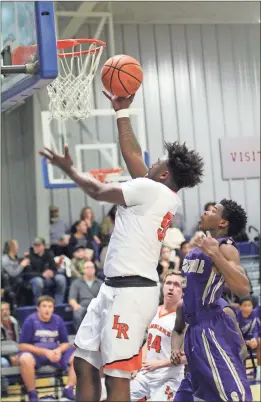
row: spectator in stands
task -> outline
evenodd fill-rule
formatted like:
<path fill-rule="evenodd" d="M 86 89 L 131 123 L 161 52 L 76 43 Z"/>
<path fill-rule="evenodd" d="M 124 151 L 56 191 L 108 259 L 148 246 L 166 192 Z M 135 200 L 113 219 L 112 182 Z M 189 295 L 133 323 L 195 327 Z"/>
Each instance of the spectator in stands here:
<path fill-rule="evenodd" d="M 261 380 L 260 376 L 261 378 L 261 322 L 260 324 L 261 316 L 261 307 L 259 306 L 255 309 L 256 317 L 257 315 L 258 329 L 258 336 L 257 343 L 258 341 L 257 352 L 257 366 L 256 381 L 260 381 Z"/>
<path fill-rule="evenodd" d="M 77 331 L 87 311 L 88 306 L 93 298 L 97 297 L 101 286 L 103 282 L 95 276 L 95 267 L 92 261 L 85 261 L 83 270 L 83 274 L 81 278 L 76 279 L 72 284 L 70 288 L 69 299 L 69 303 L 73 310 L 74 326 Z"/>
<path fill-rule="evenodd" d="M 177 250 L 180 248 L 180 244 L 184 241 L 185 241 L 185 238 L 181 231 L 176 227 L 175 226 L 175 217 L 174 217 L 171 222 L 171 224 L 169 228 L 166 233 L 166 235 L 163 241 L 163 245 L 168 247 L 172 250 L 170 251 Z"/>
<path fill-rule="evenodd" d="M 240 308 L 237 312 L 237 318 L 239 326 L 248 349 L 257 349 L 258 327 L 258 323 L 256 314 L 253 307 L 253 301 L 251 297 L 246 297 L 241 299 L 240 300 Z"/>
<path fill-rule="evenodd" d="M 43 295 L 44 289 L 45 287 L 50 292 L 55 285 L 55 299 L 57 304 L 61 304 L 63 303 L 67 285 L 65 276 L 57 271 L 56 266 L 54 259 L 53 253 L 46 248 L 46 244 L 44 239 L 38 236 L 34 241 L 33 246 L 30 250 L 30 267 L 27 268 L 25 274 L 28 278 L 31 284 L 34 297 L 34 301 L 36 305 L 39 297 Z"/>
<path fill-rule="evenodd" d="M 49 229 L 50 237 L 50 242 L 51 248 L 54 253 L 55 256 L 63 255 L 61 254 L 67 255 L 66 244 L 64 244 L 64 237 L 69 229 L 67 225 L 59 216 L 59 208 L 54 206 L 51 206 L 49 210 L 50 218 L 50 231 Z"/>
<path fill-rule="evenodd" d="M 80 215 L 80 219 L 85 221 L 87 225 L 87 229 L 88 239 L 92 241 L 93 239 L 99 246 L 101 243 L 101 241 L 99 237 L 100 231 L 100 227 L 98 223 L 95 220 L 93 209 L 89 207 L 84 207 L 86 208 L 83 208 Z"/>
<path fill-rule="evenodd" d="M 21 291 L 23 287 L 23 283 L 22 274 L 24 270 L 30 263 L 28 256 L 19 261 L 18 256 L 19 244 L 14 238 L 5 242 L 3 251 L 2 262 L 2 268 L 1 275 L 3 286 L 5 290 L 5 296 L 6 300 L 10 301 L 13 307 L 16 305 L 21 295 Z"/>
<path fill-rule="evenodd" d="M 72 261 L 72 278 L 78 278 L 82 276 L 83 271 L 83 267 L 85 260 L 86 262 L 86 257 L 85 250 L 84 246 L 78 245 L 77 244 L 74 248 L 73 256 Z"/>
<path fill-rule="evenodd" d="M 87 234 L 88 240 L 92 243 L 94 250 L 95 256 L 95 260 L 99 260 L 99 253 L 100 249 L 101 241 L 99 237 L 100 233 L 100 228 L 99 224 L 95 221 L 94 213 L 91 207 L 86 207 L 84 208 L 83 208 L 80 215 L 80 219 L 85 221 L 87 226 Z"/>
<path fill-rule="evenodd" d="M 185 226 L 184 217 L 181 213 L 177 212 L 176 211 L 174 220 L 173 224 L 173 228 L 174 227 L 178 229 L 183 233 L 185 232 Z"/>
<path fill-rule="evenodd" d="M 169 270 L 178 270 L 179 268 L 179 260 L 177 257 L 174 262 L 170 260 L 171 255 L 171 251 L 169 247 L 165 246 L 162 246 L 161 250 L 160 259 L 157 267 L 157 271 L 159 275 L 160 282 L 162 282 L 166 274 Z"/>
<path fill-rule="evenodd" d="M 117 207 L 118 206 L 114 205 L 103 219 L 102 223 L 101 224 L 101 242 L 100 263 L 100 267 L 103 269 L 104 264 L 108 247 L 109 241 L 114 228 L 116 212 L 117 211 Z"/>
<path fill-rule="evenodd" d="M 109 242 L 110 238 L 114 228 L 116 212 L 117 211 L 117 207 L 115 204 L 110 210 L 107 215 L 107 216 L 104 217 L 102 222 L 101 225 L 101 236 L 102 246 L 107 246 Z"/>
<path fill-rule="evenodd" d="M 75 400 L 73 389 L 76 383 L 76 378 L 73 366 L 73 356 L 74 348 L 70 347 L 68 340 L 68 336 L 65 324 L 61 317 L 53 313 L 55 301 L 51 296 L 43 296 L 38 299 L 38 307 L 36 312 L 27 317 L 23 324 L 20 336 L 20 353 L 19 358 L 22 378 L 27 390 L 29 398 L 29 402 L 38 402 L 38 397 L 35 385 L 35 370 L 43 366 L 50 365 L 64 370 L 68 370 L 68 382 L 66 387 L 64 388 L 62 397 L 71 400 Z"/>
<path fill-rule="evenodd" d="M 10 308 L 10 304 L 6 302 L 2 302 L 1 305 L 1 341 L 7 341 L 9 340 L 17 342 L 19 341 L 19 325 L 16 319 L 12 316 L 11 317 Z M 9 367 L 10 365 L 15 366 L 18 364 L 18 355 L 12 355 L 14 356 L 9 356 L 8 359 L 5 357 L 1 357 L 1 366 L 4 367 Z M 4 353 L 4 351 L 2 347 L 2 356 Z"/>
<path fill-rule="evenodd" d="M 24 268 L 28 266 L 30 262 L 29 258 L 24 258 L 19 262 L 17 255 L 18 254 L 19 246 L 17 240 L 13 239 L 6 241 L 4 246 L 2 260 L 2 269 L 12 278 L 18 277 L 23 272 Z"/>
<path fill-rule="evenodd" d="M 92 259 L 93 257 L 94 252 L 93 251 L 93 247 L 91 243 L 87 238 L 87 225 L 85 221 L 84 220 L 80 220 L 75 223 L 74 233 L 72 233 L 69 241 L 68 248 L 68 253 L 70 258 L 74 257 L 73 256 L 74 250 L 76 245 L 84 246 L 85 250 L 86 257 Z"/>
<path fill-rule="evenodd" d="M 186 240 L 182 242 L 180 246 L 179 254 L 178 254 L 180 259 L 179 268 L 180 271 L 182 268 L 183 262 L 187 253 L 190 251 L 191 247 L 191 245 L 189 241 Z"/>

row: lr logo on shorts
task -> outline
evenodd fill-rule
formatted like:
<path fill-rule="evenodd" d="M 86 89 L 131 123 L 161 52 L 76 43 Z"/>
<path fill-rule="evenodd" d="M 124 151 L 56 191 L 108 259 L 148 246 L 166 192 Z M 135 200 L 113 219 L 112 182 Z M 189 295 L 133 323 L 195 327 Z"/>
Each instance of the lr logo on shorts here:
<path fill-rule="evenodd" d="M 120 339 L 122 338 L 126 339 L 130 339 L 129 338 L 127 333 L 129 329 L 129 326 L 128 325 L 124 323 L 120 323 L 119 320 L 120 316 L 116 315 L 114 315 L 114 321 L 112 329 L 117 330 L 117 334 L 116 337 Z"/>

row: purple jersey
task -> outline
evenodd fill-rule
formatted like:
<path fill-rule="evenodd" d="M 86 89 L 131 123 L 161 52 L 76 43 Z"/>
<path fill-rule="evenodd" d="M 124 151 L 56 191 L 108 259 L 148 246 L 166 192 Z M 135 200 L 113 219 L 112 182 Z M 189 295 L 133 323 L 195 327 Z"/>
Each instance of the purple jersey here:
<path fill-rule="evenodd" d="M 198 248 L 193 248 L 186 256 L 183 263 L 182 269 L 183 305 L 183 309 L 185 320 L 188 324 L 190 324 L 198 320 L 202 313 L 210 312 L 221 309 L 221 306 L 217 305 L 216 301 L 221 298 L 224 287 L 224 278 L 214 267 L 211 258 Z M 231 244 L 235 246 L 235 242 L 230 238 L 221 238 L 216 240 L 218 240 L 219 244 Z"/>
<path fill-rule="evenodd" d="M 44 348 L 52 350 L 58 347 L 60 344 L 68 342 L 68 335 L 65 324 L 61 317 L 55 314 L 53 314 L 49 322 L 44 322 L 39 319 L 38 313 L 34 313 L 27 317 L 23 325 L 20 336 L 20 343 L 25 343 Z"/>
<path fill-rule="evenodd" d="M 253 338 L 257 338 L 258 336 L 258 318 L 255 310 L 253 310 L 251 314 L 247 317 L 243 317 L 242 311 L 237 311 L 237 318 L 239 326 L 243 336 L 244 340 L 250 340 Z"/>

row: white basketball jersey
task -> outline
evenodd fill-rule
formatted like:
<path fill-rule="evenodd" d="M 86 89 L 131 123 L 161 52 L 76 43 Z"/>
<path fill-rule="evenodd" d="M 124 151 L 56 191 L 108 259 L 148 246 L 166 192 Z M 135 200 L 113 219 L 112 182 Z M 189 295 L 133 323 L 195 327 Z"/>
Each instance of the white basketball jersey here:
<path fill-rule="evenodd" d="M 104 268 L 104 272 L 107 277 L 137 275 L 148 278 L 154 281 L 158 282 L 158 274 L 156 270 L 158 262 L 163 239 L 172 219 L 181 203 L 178 195 L 164 185 L 147 178 L 138 178 L 121 184 L 121 186 L 126 206 L 119 206 L 117 210 L 114 230 L 112 234 L 106 256 Z"/>
<path fill-rule="evenodd" d="M 171 335 L 174 328 L 176 317 L 176 312 L 174 311 L 164 315 L 161 315 L 161 307 L 159 307 L 157 313 L 148 328 L 147 347 L 147 355 L 146 360 L 150 361 L 151 360 L 170 360 L 171 352 Z M 179 366 L 172 366 L 156 370 L 149 373 L 152 377 L 155 372 L 155 376 L 158 376 L 160 371 L 161 374 L 171 378 L 172 375 L 176 379 L 180 378 L 182 379 L 184 375 L 184 364 Z"/>

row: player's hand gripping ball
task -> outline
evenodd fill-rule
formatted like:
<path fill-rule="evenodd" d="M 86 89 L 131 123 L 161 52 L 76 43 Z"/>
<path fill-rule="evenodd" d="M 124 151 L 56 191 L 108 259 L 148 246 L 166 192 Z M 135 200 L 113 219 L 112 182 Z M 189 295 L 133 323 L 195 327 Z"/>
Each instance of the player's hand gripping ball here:
<path fill-rule="evenodd" d="M 116 55 L 107 60 L 104 65 L 101 72 L 101 77 L 103 85 L 107 91 L 114 95 L 118 97 L 127 97 L 136 93 L 142 82 L 143 78 L 143 72 L 140 64 L 137 60 L 130 56 L 126 55 Z"/>

